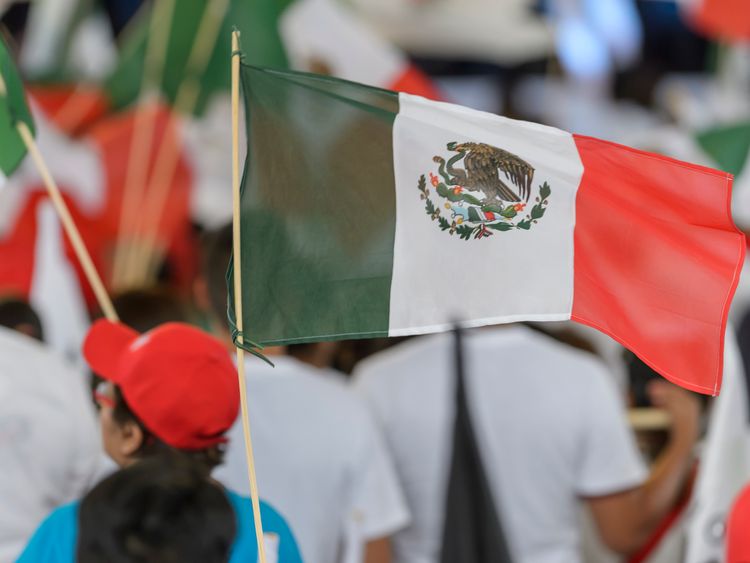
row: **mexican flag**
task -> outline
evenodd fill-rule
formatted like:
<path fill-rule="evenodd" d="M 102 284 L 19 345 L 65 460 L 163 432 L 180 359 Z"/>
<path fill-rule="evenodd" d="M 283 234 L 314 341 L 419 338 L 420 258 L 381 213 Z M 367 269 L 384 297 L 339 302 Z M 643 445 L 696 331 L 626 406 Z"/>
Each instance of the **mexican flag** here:
<path fill-rule="evenodd" d="M 235 26 L 241 31 L 247 61 L 253 64 L 281 68 L 292 66 L 296 69 L 330 74 L 347 79 L 358 80 L 373 85 L 435 98 L 439 95 L 430 80 L 410 63 L 405 55 L 384 41 L 345 7 L 330 0 L 230 0 L 229 7 L 205 72 L 200 81 L 201 89 L 196 113 L 202 114 L 214 93 L 228 92 L 230 84 L 230 32 Z M 207 0 L 179 3 L 170 23 L 165 23 L 163 32 L 168 33 L 168 44 L 161 89 L 172 103 L 184 78 L 188 58 L 206 10 Z M 122 46 L 119 64 L 106 84 L 112 103 L 117 107 L 128 105 L 137 98 L 143 73 L 150 14 L 149 10 L 141 10 L 138 19 L 127 33 Z"/>
<path fill-rule="evenodd" d="M 33 121 L 26 103 L 23 85 L 11 57 L 9 50 L 0 37 L 0 188 L 4 185 L 7 178 L 20 164 L 26 153 L 26 148 L 15 127 L 19 121 L 25 122 L 33 132 Z"/>
<path fill-rule="evenodd" d="M 242 82 L 246 104 L 248 151 L 243 182 L 241 232 L 245 340 L 270 345 L 336 339 L 417 334 L 448 330 L 456 320 L 470 327 L 520 321 L 557 321 L 569 319 L 594 327 L 620 341 L 665 377 L 691 390 L 717 395 L 721 382 L 724 326 L 744 257 L 745 241 L 729 216 L 732 175 L 544 126 L 325 77 L 242 65 Z M 524 358 L 497 358 L 510 366 Z"/>

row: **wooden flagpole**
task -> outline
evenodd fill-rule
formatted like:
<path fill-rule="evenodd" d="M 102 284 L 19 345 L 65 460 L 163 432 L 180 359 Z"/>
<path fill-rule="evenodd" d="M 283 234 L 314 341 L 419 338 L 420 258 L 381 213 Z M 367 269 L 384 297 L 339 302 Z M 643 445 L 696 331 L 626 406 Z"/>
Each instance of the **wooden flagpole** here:
<path fill-rule="evenodd" d="M 175 0 L 157 0 L 154 5 L 149 28 L 149 34 L 144 61 L 144 72 L 137 104 L 134 129 L 128 154 L 128 165 L 126 171 L 124 190 L 118 228 L 118 234 L 112 273 L 112 283 L 115 288 L 122 288 L 130 284 L 131 274 L 127 270 L 127 236 L 125 232 L 128 227 L 136 218 L 148 178 L 148 167 L 154 132 L 152 111 L 156 110 L 151 104 L 156 103 L 165 61 L 172 18 L 175 7 Z M 159 23 L 164 23 L 163 33 L 159 33 Z"/>
<path fill-rule="evenodd" d="M 135 234 L 144 236 L 140 243 L 129 250 L 128 270 L 133 272 L 132 281 L 136 284 L 148 282 L 155 276 L 160 251 L 157 247 L 158 230 L 179 159 L 182 142 L 178 129 L 179 121 L 182 116 L 190 116 L 195 109 L 201 89 L 200 79 L 203 75 L 216 45 L 219 33 L 229 7 L 229 0 L 213 0 L 207 3 L 186 66 L 186 76 L 178 88 L 173 111 L 168 122 L 166 137 L 162 142 L 157 153 L 156 167 L 147 190 L 140 222 Z M 170 138 L 170 133 L 174 133 L 174 139 Z"/>
<path fill-rule="evenodd" d="M 31 132 L 27 124 L 19 120 L 16 125 L 16 129 L 41 176 L 54 207 L 59 217 L 65 232 L 70 240 L 77 257 L 82 266 L 85 275 L 93 290 L 99 305 L 106 318 L 111 321 L 119 321 L 118 317 L 109 296 L 88 252 L 66 204 L 38 148 Z M 7 93 L 7 87 L 2 75 L 0 73 L 0 97 L 5 97 Z"/>
<path fill-rule="evenodd" d="M 52 177 L 48 168 L 39 151 L 32 134 L 25 122 L 19 121 L 17 125 L 17 129 L 43 180 L 50 198 L 86 276 L 94 292 L 100 307 L 106 318 L 111 321 L 118 321 L 117 314 L 101 279 L 94 265 L 58 187 Z"/>
<path fill-rule="evenodd" d="M 234 293 L 236 324 L 238 331 L 237 362 L 241 404 L 241 413 L 248 471 L 258 550 L 258 559 L 260 563 L 266 563 L 266 559 L 253 452 L 248 414 L 247 396 L 245 374 L 244 351 L 241 346 L 244 342 L 243 333 L 240 239 L 240 177 L 239 154 L 239 81 L 240 65 L 239 32 L 235 30 L 232 34 L 231 72 L 232 144 L 233 221 L 233 253 Z"/>

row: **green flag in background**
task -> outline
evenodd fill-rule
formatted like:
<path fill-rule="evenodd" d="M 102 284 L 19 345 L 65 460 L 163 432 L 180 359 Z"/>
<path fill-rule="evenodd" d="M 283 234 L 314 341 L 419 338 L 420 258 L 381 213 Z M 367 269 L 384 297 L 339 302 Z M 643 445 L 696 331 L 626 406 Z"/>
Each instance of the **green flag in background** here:
<path fill-rule="evenodd" d="M 228 91 L 230 84 L 230 33 L 234 27 L 238 28 L 242 35 L 247 60 L 251 63 L 270 67 L 287 67 L 287 60 L 278 31 L 278 20 L 284 9 L 293 0 L 231 0 L 230 4 L 207 68 L 200 81 L 202 89 L 196 109 L 197 115 L 202 113 L 211 95 L 220 91 Z M 169 39 L 161 86 L 162 90 L 169 100 L 174 102 L 177 91 L 184 78 L 187 61 L 207 5 L 208 0 L 190 0 L 189 2 L 179 1 L 168 27 Z M 125 34 L 118 66 L 106 84 L 107 90 L 115 107 L 125 107 L 137 98 L 142 78 L 151 11 L 144 8 Z"/>
<path fill-rule="evenodd" d="M 703 131 L 696 136 L 697 140 L 702 149 L 715 161 L 718 167 L 738 177 L 744 169 L 750 150 L 750 122 L 743 122 L 730 125 L 724 125 Z"/>
<path fill-rule="evenodd" d="M 16 129 L 16 125 L 20 120 L 24 122 L 33 130 L 33 121 L 25 99 L 23 84 L 13 62 L 8 48 L 0 37 L 0 187 L 4 184 L 6 177 L 10 175 L 21 162 L 26 153 L 26 148 Z"/>

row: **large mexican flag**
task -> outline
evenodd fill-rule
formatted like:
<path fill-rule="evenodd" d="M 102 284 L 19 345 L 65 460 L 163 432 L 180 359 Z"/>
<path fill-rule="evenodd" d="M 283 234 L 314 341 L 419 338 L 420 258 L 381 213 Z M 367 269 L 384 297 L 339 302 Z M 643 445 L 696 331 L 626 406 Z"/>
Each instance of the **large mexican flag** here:
<path fill-rule="evenodd" d="M 624 344 L 665 377 L 687 388 L 707 394 L 718 394 L 721 381 L 724 326 L 744 257 L 745 241 L 730 218 L 731 174 L 539 125 L 320 76 L 242 66 L 242 82 L 246 103 L 248 151 L 242 193 L 241 252 L 245 338 L 268 345 L 320 340 L 427 333 L 448 329 L 455 320 L 473 326 L 520 321 L 574 321 L 593 326 Z M 524 358 L 497 358 L 498 362 L 517 362 Z"/>
<path fill-rule="evenodd" d="M 201 91 L 196 113 L 202 113 L 211 97 L 218 92 L 227 92 L 230 85 L 230 32 L 235 27 L 241 31 L 247 60 L 253 64 L 279 68 L 293 67 L 299 70 L 313 70 L 374 85 L 436 98 L 439 94 L 429 79 L 411 64 L 405 55 L 389 44 L 345 7 L 334 0 L 231 0 L 205 71 L 200 80 Z M 159 32 L 168 34 L 164 71 L 160 87 L 168 99 L 173 101 L 185 76 L 188 58 L 209 5 L 207 0 L 180 1 L 170 21 L 159 26 Z M 107 82 L 107 89 L 114 106 L 121 107 L 129 104 L 137 98 L 144 69 L 144 57 L 149 36 L 150 10 L 143 9 L 135 22 L 125 35 L 117 68 Z"/>
<path fill-rule="evenodd" d="M 33 121 L 26 102 L 23 84 L 15 67 L 9 51 L 1 37 L 0 39 L 0 188 L 4 185 L 6 179 L 17 167 L 23 159 L 26 153 L 26 148 L 16 128 L 19 121 L 25 122 L 33 132 Z"/>

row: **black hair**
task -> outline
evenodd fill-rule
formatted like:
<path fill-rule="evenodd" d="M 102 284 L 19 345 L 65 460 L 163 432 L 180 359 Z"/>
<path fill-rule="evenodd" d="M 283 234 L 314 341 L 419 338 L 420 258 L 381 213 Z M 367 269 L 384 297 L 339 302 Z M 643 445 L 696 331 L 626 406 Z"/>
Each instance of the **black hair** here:
<path fill-rule="evenodd" d="M 162 287 L 154 287 L 142 289 L 133 289 L 120 293 L 113 298 L 113 305 L 121 321 L 137 331 L 143 333 L 167 322 L 190 322 L 190 317 L 185 305 L 173 291 Z"/>
<path fill-rule="evenodd" d="M 166 455 L 140 461 L 109 476 L 88 493 L 81 503 L 78 515 L 79 529 L 77 548 L 77 563 L 224 563 L 228 561 L 237 530 L 236 515 L 225 493 L 220 486 L 206 477 L 192 464 L 177 456 Z"/>
<path fill-rule="evenodd" d="M 121 426 L 131 422 L 138 425 L 144 437 L 141 444 L 134 454 L 136 458 L 147 458 L 168 455 L 178 456 L 190 461 L 201 472 L 208 477 L 213 469 L 223 463 L 225 451 L 225 444 L 219 444 L 198 450 L 186 450 L 174 448 L 161 440 L 140 420 L 127 403 L 119 387 L 114 386 L 114 406 L 112 415 L 115 422 Z"/>
<path fill-rule="evenodd" d="M 232 256 L 233 236 L 232 224 L 230 224 L 204 234 L 202 242 L 201 271 L 207 287 L 208 297 L 212 313 L 218 320 L 226 322 L 227 312 L 227 294 L 226 277 L 227 267 Z"/>
<path fill-rule="evenodd" d="M 38 315 L 31 305 L 27 302 L 21 299 L 13 298 L 0 299 L 0 326 L 19 331 L 38 340 L 43 341 L 44 335 L 42 324 Z"/>

